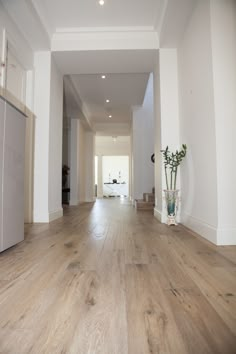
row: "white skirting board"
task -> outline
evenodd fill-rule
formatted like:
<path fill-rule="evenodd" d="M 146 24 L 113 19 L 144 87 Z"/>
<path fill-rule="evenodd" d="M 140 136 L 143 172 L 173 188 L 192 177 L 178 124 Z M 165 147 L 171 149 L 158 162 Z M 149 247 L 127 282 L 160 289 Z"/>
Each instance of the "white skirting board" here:
<path fill-rule="evenodd" d="M 184 212 L 181 216 L 181 223 L 188 228 L 197 233 L 204 238 L 211 242 L 215 244 L 217 244 L 217 229 L 213 226 L 202 221 L 185 213 Z"/>
<path fill-rule="evenodd" d="M 49 222 L 50 222 L 59 218 L 63 216 L 63 209 L 61 208 L 57 210 L 49 213 Z"/>
<path fill-rule="evenodd" d="M 219 246 L 236 245 L 236 229 L 234 228 L 218 228 L 208 224 L 203 221 L 186 214 L 187 213 L 183 213 L 181 218 L 182 222 L 183 225 L 197 233 L 202 237 L 206 239 L 214 244 Z"/>
<path fill-rule="evenodd" d="M 154 210 L 154 216 L 162 223 L 166 223 L 167 219 L 166 212 L 163 212 L 161 211 L 155 207 Z"/>
<path fill-rule="evenodd" d="M 236 229 L 234 228 L 219 228 L 217 231 L 217 245 L 236 245 Z"/>
<path fill-rule="evenodd" d="M 195 232 L 212 243 L 219 246 L 236 245 L 236 228 L 217 228 L 189 215 L 185 213 L 181 213 L 181 221 L 182 225 Z M 156 208 L 154 210 L 154 215 L 160 222 L 165 223 L 166 221 L 166 215 Z"/>
<path fill-rule="evenodd" d="M 154 215 L 161 223 L 162 221 L 162 212 L 155 207 L 154 210 Z"/>
<path fill-rule="evenodd" d="M 57 219 L 63 216 L 63 210 L 62 208 L 58 209 L 58 210 L 47 213 L 36 213 L 34 214 L 34 218 L 33 222 L 36 223 L 47 223 L 52 222 L 52 221 Z"/>
<path fill-rule="evenodd" d="M 69 205 L 72 206 L 78 206 L 79 204 L 79 200 L 74 200 L 72 199 L 69 201 Z"/>
<path fill-rule="evenodd" d="M 96 202 L 96 197 L 92 197 L 94 198 L 89 198 L 85 200 L 85 203 L 91 203 Z"/>

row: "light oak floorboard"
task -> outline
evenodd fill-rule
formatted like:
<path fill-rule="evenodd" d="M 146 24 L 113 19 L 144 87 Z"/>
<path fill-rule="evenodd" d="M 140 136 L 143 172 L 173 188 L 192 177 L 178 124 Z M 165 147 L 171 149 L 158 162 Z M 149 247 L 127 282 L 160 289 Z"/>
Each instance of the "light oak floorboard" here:
<path fill-rule="evenodd" d="M 103 199 L 96 202 L 83 204 L 78 207 L 65 207 L 63 217 L 49 224 L 25 225 L 25 241 L 0 254 L 0 354 L 8 354 L 160 354 L 236 354 L 236 247 L 217 247 L 181 226 L 172 227 L 159 223 L 149 211 L 136 211 L 126 199 Z"/>

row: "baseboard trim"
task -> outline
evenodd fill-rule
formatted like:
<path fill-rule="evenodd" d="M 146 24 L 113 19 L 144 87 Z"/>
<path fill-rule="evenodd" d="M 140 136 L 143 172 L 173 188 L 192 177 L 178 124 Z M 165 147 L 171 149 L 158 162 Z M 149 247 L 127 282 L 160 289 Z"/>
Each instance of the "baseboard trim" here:
<path fill-rule="evenodd" d="M 49 214 L 47 213 L 35 213 L 33 216 L 33 223 L 49 223 Z"/>
<path fill-rule="evenodd" d="M 229 246 L 236 245 L 236 228 L 219 228 L 217 232 L 217 245 L 221 246 L 226 245 L 224 246 L 228 245 Z"/>
<path fill-rule="evenodd" d="M 201 220 L 189 215 L 186 213 L 182 213 L 181 218 L 181 223 L 185 226 L 191 230 L 195 232 L 212 243 L 216 245 L 217 245 L 217 228 L 212 225 L 208 224 Z"/>
<path fill-rule="evenodd" d="M 162 212 L 158 209 L 155 207 L 154 210 L 154 215 L 161 223 L 162 221 Z"/>
<path fill-rule="evenodd" d="M 77 200 L 70 200 L 69 203 L 70 206 L 77 206 L 79 203 L 79 201 Z"/>
<path fill-rule="evenodd" d="M 34 214 L 33 223 L 49 223 L 63 216 L 63 209 L 61 208 L 57 210 L 52 212 L 46 213 L 36 214 L 36 213 Z"/>
<path fill-rule="evenodd" d="M 87 199 L 86 198 L 85 203 L 94 203 L 96 200 L 96 198 L 91 198 L 93 199 Z"/>
<path fill-rule="evenodd" d="M 63 216 L 63 209 L 61 208 L 57 210 L 49 213 L 49 222 L 51 222 Z"/>

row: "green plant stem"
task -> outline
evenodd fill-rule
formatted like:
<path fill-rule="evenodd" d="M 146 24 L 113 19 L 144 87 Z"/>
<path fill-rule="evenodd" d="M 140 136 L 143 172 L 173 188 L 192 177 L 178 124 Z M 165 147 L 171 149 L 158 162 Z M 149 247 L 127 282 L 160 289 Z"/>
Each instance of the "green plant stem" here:
<path fill-rule="evenodd" d="M 177 175 L 177 171 L 178 167 L 177 166 L 175 170 L 174 183 L 174 188 L 176 191 L 176 187 Z"/>
<path fill-rule="evenodd" d="M 168 182 L 167 173 L 167 169 L 165 165 L 165 175 L 166 181 L 167 191 L 169 189 L 168 186 Z"/>
<path fill-rule="evenodd" d="M 172 191 L 172 183 L 173 175 L 173 171 L 171 171 L 171 180 L 170 187 Z"/>

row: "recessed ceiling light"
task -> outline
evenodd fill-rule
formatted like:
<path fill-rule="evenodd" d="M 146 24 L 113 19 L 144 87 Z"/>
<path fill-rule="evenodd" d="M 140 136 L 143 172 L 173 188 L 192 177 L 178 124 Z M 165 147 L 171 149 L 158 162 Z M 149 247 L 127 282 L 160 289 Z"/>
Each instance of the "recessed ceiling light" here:
<path fill-rule="evenodd" d="M 104 75 L 102 75 L 101 78 L 104 79 L 107 77 Z"/>
<path fill-rule="evenodd" d="M 111 101 L 108 99 L 106 99 L 106 103 L 109 103 Z"/>
<path fill-rule="evenodd" d="M 109 115 L 109 118 L 112 118 L 112 115 Z"/>
<path fill-rule="evenodd" d="M 103 0 L 99 0 L 99 5 L 103 6 L 105 3 L 105 1 Z"/>

